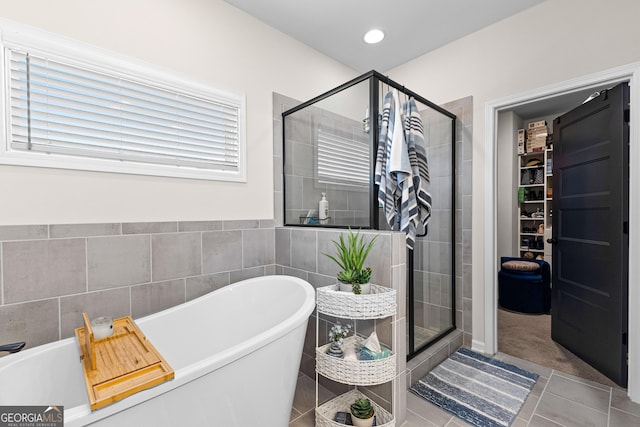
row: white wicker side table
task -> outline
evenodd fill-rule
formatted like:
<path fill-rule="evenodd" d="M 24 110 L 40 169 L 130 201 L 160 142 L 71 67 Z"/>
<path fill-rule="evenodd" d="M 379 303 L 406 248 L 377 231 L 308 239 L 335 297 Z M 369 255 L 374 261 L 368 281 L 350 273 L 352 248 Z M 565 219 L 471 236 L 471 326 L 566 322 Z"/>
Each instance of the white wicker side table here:
<path fill-rule="evenodd" d="M 357 386 L 366 386 L 380 384 L 396 380 L 396 352 L 383 359 L 371 360 L 347 360 L 325 354 L 329 344 L 319 346 L 319 315 L 323 314 L 339 318 L 355 320 L 381 319 L 395 315 L 397 307 L 397 292 L 393 289 L 372 284 L 370 294 L 356 295 L 350 292 L 339 291 L 337 285 L 326 286 L 317 289 L 316 344 L 316 398 L 315 423 L 316 427 L 340 427 L 345 425 L 334 421 L 337 412 L 349 412 L 350 405 L 357 398 L 364 396 Z M 319 374 L 336 382 L 356 386 L 355 388 L 319 406 L 318 395 Z M 370 398 L 375 411 L 377 427 L 395 427 L 395 417 Z M 363 338 L 354 333 L 354 335 L 345 339 L 344 345 L 359 345 Z"/>

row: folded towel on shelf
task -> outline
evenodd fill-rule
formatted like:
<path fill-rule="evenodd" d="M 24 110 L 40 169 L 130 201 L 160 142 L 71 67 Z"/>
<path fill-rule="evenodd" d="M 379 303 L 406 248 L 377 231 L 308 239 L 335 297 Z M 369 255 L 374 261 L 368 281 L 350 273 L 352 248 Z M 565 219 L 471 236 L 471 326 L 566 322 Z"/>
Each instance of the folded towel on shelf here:
<path fill-rule="evenodd" d="M 358 360 L 356 353 L 356 349 L 354 345 L 350 345 L 345 347 L 344 352 L 344 360 Z"/>
<path fill-rule="evenodd" d="M 370 350 L 374 353 L 377 353 L 381 351 L 381 346 L 378 339 L 377 334 L 374 330 L 367 339 L 363 342 L 362 346 L 369 349 Z"/>
<path fill-rule="evenodd" d="M 392 354 L 391 350 L 381 345 L 377 336 L 377 334 L 374 330 L 370 335 L 362 344 L 360 348 L 360 360 L 376 360 L 388 357 Z"/>
<path fill-rule="evenodd" d="M 361 347 L 360 352 L 360 360 L 377 360 L 386 358 L 392 355 L 391 350 L 382 345 L 380 352 L 374 353 L 369 349 L 365 347 Z"/>

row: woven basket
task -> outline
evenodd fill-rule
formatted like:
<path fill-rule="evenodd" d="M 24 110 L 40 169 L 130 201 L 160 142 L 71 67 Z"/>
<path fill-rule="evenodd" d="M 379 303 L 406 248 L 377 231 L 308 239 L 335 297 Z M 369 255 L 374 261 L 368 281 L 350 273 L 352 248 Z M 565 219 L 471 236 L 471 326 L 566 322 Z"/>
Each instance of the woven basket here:
<path fill-rule="evenodd" d="M 344 425 L 333 421 L 337 412 L 350 412 L 350 406 L 356 399 L 368 397 L 357 390 L 352 390 L 335 398 L 316 408 L 316 427 L 344 427 Z M 392 414 L 387 411 L 372 400 L 371 404 L 374 409 L 376 418 L 376 423 L 377 427 L 395 427 L 395 420 Z"/>
<path fill-rule="evenodd" d="M 396 369 L 396 354 L 394 353 L 390 356 L 383 359 L 373 360 L 347 360 L 326 354 L 326 352 L 331 343 L 316 348 L 316 371 L 320 374 L 335 381 L 345 384 L 366 386 L 380 384 L 391 380 L 395 377 Z M 357 336 L 352 336 L 344 339 L 344 347 L 352 345 L 360 347 L 363 338 Z"/>
<path fill-rule="evenodd" d="M 371 284 L 371 293 L 357 295 L 350 292 L 346 292 L 338 291 L 338 285 L 333 285 L 322 287 L 317 289 L 317 309 L 320 313 L 348 319 L 379 319 L 394 315 L 396 314 L 396 290 L 382 286 Z"/>

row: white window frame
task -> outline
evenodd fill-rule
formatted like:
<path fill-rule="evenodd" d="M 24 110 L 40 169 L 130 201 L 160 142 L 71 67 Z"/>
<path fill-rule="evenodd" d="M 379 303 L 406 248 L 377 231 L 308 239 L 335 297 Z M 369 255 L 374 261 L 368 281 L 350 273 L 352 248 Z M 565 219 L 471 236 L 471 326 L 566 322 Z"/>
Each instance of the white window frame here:
<path fill-rule="evenodd" d="M 108 51 L 36 29 L 4 20 L 0 20 L 0 62 L 1 66 L 0 115 L 2 119 L 0 151 L 0 164 L 10 165 L 40 167 L 171 177 L 239 182 L 246 182 L 246 95 L 224 90 L 170 73 L 153 66 Z M 11 149 L 11 142 L 8 70 L 10 65 L 5 53 L 5 48 L 19 49 L 33 54 L 60 60 L 70 65 L 87 68 L 137 82 L 177 92 L 200 99 L 208 99 L 238 107 L 238 167 L 234 171 L 147 163 L 43 153 Z"/>

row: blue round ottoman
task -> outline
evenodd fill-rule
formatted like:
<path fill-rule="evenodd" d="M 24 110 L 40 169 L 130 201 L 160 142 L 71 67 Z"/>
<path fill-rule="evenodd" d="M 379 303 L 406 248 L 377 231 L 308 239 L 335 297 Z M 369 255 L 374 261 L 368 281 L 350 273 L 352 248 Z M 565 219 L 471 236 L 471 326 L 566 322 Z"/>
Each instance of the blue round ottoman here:
<path fill-rule="evenodd" d="M 541 314 L 550 312 L 551 306 L 550 266 L 546 261 L 511 257 L 501 257 L 501 268 L 498 274 L 498 283 L 499 305 L 508 310 L 524 313 Z"/>

